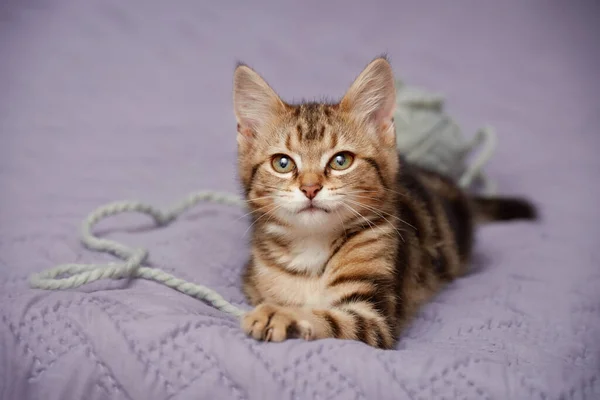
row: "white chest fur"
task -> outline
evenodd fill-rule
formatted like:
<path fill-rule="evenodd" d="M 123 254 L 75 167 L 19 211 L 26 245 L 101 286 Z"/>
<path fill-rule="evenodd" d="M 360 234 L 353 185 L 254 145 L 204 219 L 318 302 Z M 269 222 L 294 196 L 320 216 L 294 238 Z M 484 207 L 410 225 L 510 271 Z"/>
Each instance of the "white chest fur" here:
<path fill-rule="evenodd" d="M 269 268 L 258 268 L 265 282 L 270 282 L 265 287 L 267 297 L 277 302 L 307 306 L 325 306 L 329 303 L 326 293 L 326 286 L 320 273 L 323 269 L 331 254 L 331 245 L 333 237 L 321 234 L 291 235 L 287 232 L 276 227 L 269 227 L 271 232 L 285 236 L 289 244 L 284 254 L 279 254 L 278 260 L 281 266 L 291 271 L 300 272 L 302 275 L 280 273 L 277 269 Z"/>
<path fill-rule="evenodd" d="M 289 258 L 287 264 L 287 268 L 299 272 L 306 273 L 307 277 L 290 277 L 289 281 L 286 286 L 288 292 L 281 295 L 291 302 L 299 302 L 306 306 L 326 306 L 328 302 L 325 293 L 322 277 L 316 275 L 323 271 L 325 264 L 329 258 L 331 252 L 329 240 L 319 237 L 311 236 L 313 237 L 296 238 L 290 247 Z"/>
<path fill-rule="evenodd" d="M 302 272 L 311 275 L 321 272 L 326 262 L 330 256 L 331 250 L 330 242 L 327 238 L 311 236 L 313 237 L 307 237 L 297 238 L 292 241 L 287 262 L 287 268 L 298 272 Z"/>

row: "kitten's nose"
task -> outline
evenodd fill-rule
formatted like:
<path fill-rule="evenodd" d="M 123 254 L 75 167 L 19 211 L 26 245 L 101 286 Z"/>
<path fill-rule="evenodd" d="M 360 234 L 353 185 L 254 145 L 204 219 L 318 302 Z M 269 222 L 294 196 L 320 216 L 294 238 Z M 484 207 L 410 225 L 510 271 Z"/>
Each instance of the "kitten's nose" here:
<path fill-rule="evenodd" d="M 304 185 L 300 187 L 300 189 L 305 195 L 308 199 L 312 200 L 322 188 L 322 185 L 318 184 L 315 184 L 311 185 Z"/>

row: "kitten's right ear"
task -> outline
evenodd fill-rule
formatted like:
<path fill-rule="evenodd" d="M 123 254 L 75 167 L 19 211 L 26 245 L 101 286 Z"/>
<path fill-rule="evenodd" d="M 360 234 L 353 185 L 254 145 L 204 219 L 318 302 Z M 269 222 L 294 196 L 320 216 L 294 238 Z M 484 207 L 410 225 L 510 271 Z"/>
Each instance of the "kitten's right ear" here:
<path fill-rule="evenodd" d="M 277 94 L 265 81 L 260 75 L 246 65 L 239 64 L 234 72 L 233 96 L 234 110 L 238 125 L 238 132 L 246 138 L 252 138 L 260 128 L 266 124 L 284 109 L 284 104 Z"/>

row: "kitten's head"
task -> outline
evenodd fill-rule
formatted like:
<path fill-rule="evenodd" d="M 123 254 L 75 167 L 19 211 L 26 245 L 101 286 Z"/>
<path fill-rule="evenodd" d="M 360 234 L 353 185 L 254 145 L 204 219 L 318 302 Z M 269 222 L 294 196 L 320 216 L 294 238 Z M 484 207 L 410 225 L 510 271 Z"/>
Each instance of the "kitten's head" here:
<path fill-rule="evenodd" d="M 399 167 L 393 121 L 395 105 L 395 89 L 392 69 L 386 58 L 377 58 L 368 65 L 356 79 L 338 104 L 315 103 L 287 104 L 275 92 L 255 71 L 244 65 L 237 66 L 234 78 L 234 108 L 238 126 L 239 175 L 244 187 L 249 206 L 256 218 L 273 221 L 300 229 L 319 232 L 343 229 L 353 222 L 376 215 L 390 196 Z"/>

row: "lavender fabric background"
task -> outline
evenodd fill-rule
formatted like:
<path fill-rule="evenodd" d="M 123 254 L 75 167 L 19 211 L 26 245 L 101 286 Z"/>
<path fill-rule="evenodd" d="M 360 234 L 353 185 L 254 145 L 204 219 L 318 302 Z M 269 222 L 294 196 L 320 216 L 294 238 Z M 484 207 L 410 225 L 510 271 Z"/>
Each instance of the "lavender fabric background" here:
<path fill-rule="evenodd" d="M 451 398 L 486 399 L 600 399 L 600 268 L 598 199 L 600 100 L 599 6 L 592 1 L 415 2 L 295 1 L 218 2 L 139 0 L 4 0 L 0 8 L 0 399 L 428 399 Z M 544 220 L 540 224 L 516 223 L 487 226 L 478 233 L 476 272 L 450 286 L 422 311 L 395 351 L 379 351 L 358 343 L 331 340 L 262 345 L 242 336 L 236 321 L 193 299 L 151 282 L 102 282 L 70 292 L 43 292 L 27 288 L 27 274 L 63 263 L 111 259 L 82 250 L 77 237 L 80 220 L 93 208 L 115 199 L 140 199 L 165 207 L 194 189 L 235 190 L 235 124 L 231 108 L 231 78 L 236 59 L 244 60 L 264 74 L 286 100 L 341 95 L 364 65 L 381 51 L 388 51 L 398 75 L 409 83 L 448 95 L 448 110 L 469 133 L 486 122 L 498 129 L 499 147 L 487 170 L 504 193 L 528 195 L 540 204 Z M 146 217 L 118 217 L 99 227 L 110 237 L 151 249 L 151 263 L 188 280 L 212 286 L 237 305 L 243 303 L 238 276 L 246 254 L 246 223 L 240 210 L 202 204 L 171 226 L 154 231 Z"/>

